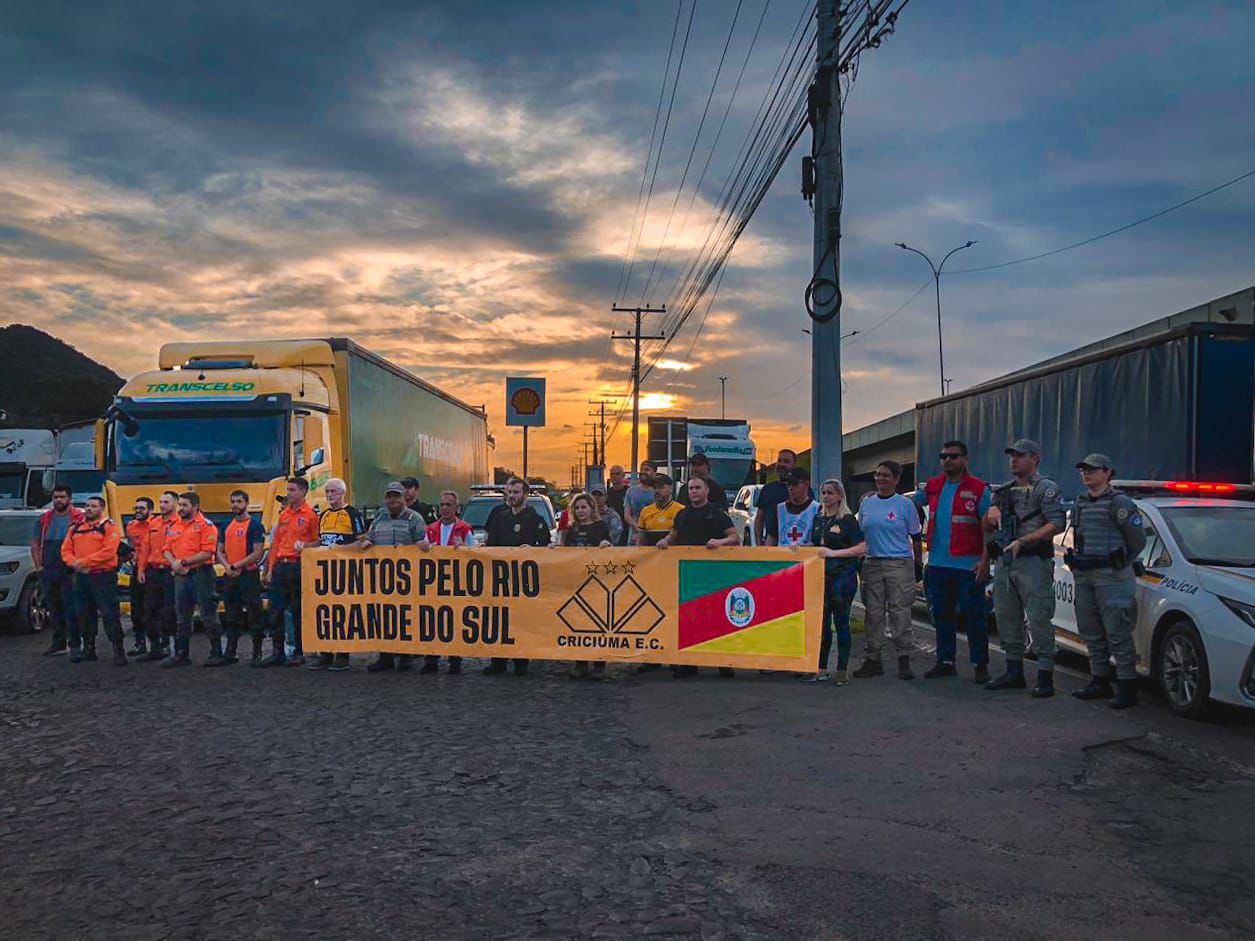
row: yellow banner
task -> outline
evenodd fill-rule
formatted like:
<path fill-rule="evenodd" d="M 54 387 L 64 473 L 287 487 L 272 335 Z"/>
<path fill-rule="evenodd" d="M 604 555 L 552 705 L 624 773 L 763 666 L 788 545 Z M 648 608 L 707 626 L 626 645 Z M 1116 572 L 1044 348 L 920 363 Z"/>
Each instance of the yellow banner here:
<path fill-rule="evenodd" d="M 302 629 L 305 650 L 514 657 L 562 660 L 602 660 L 814 671 L 817 667 L 823 608 L 823 561 L 813 549 L 756 548 L 588 549 L 434 548 L 428 552 L 408 547 L 315 549 L 303 553 Z"/>

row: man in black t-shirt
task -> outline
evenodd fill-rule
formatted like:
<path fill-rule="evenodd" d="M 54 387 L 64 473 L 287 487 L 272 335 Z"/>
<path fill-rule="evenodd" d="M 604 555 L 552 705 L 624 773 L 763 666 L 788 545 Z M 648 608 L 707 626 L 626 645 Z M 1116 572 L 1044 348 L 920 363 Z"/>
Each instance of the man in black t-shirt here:
<path fill-rule="evenodd" d="M 521 547 L 525 546 L 546 547 L 550 545 L 551 533 L 544 519 L 527 502 L 528 489 L 523 480 L 513 476 L 505 485 L 506 510 L 497 513 L 490 518 L 486 534 L 486 546 Z M 487 675 L 500 675 L 506 672 L 507 658 L 492 658 L 490 665 L 484 668 L 483 673 Z M 514 658 L 514 672 L 517 677 L 527 675 L 529 662 L 526 658 Z"/>
<path fill-rule="evenodd" d="M 665 549 L 671 546 L 704 546 L 710 550 L 737 546 L 741 543 L 736 528 L 727 512 L 709 501 L 709 486 L 703 477 L 694 477 L 688 481 L 687 490 L 690 504 L 677 514 L 673 526 L 672 532 L 656 544 L 658 548 Z M 673 677 L 680 678 L 697 676 L 697 666 L 673 666 Z M 735 674 L 731 667 L 719 667 L 720 677 L 730 677 Z"/>
<path fill-rule="evenodd" d="M 741 543 L 735 527 L 727 512 L 709 501 L 710 488 L 705 478 L 697 477 L 688 480 L 687 489 L 689 503 L 675 518 L 672 531 L 657 544 L 660 549 L 671 546 L 704 546 L 709 549 L 737 546 Z"/>

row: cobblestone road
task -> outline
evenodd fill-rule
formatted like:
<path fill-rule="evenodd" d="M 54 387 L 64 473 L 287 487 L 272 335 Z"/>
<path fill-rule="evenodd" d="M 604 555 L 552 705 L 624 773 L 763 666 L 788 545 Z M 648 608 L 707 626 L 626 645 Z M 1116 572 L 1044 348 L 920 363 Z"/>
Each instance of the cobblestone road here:
<path fill-rule="evenodd" d="M 4 938 L 600 938 L 604 937 L 933 939 L 1105 937 L 1139 941 L 1251 937 L 1255 916 L 1250 880 L 1255 867 L 1255 716 L 1229 712 L 1210 724 L 1184 722 L 1153 702 L 1124 714 L 1062 695 L 1047 702 L 977 689 L 966 679 L 904 683 L 894 678 L 804 686 L 785 674 L 675 683 L 661 672 L 637 678 L 622 666 L 603 684 L 571 682 L 557 663 L 524 678 L 480 676 L 474 660 L 463 677 L 353 672 L 161 669 L 154 664 L 80 664 L 40 656 L 45 638 L 0 636 L 0 909 Z M 1063 692 L 1084 681 L 1063 672 Z"/>
<path fill-rule="evenodd" d="M 576 683 L 555 663 L 524 679 L 480 677 L 476 660 L 462 677 L 388 674 L 317 674 L 298 668 L 264 672 L 249 668 L 161 670 L 154 664 L 68 663 L 65 657 L 41 659 L 42 638 L 1 637 L 0 679 L 0 905 L 9 938 L 128 937 L 616 937 L 685 935 L 709 938 L 757 936 L 750 917 L 720 885 L 717 871 L 688 847 L 686 818 L 703 810 L 662 786 L 642 748 L 625 737 L 621 683 Z"/>

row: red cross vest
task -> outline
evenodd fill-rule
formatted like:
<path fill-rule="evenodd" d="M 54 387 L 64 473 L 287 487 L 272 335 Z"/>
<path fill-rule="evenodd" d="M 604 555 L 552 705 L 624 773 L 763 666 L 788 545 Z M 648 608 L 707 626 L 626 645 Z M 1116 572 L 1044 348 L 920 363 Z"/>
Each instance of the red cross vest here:
<path fill-rule="evenodd" d="M 980 556 L 983 550 L 984 538 L 978 508 L 987 486 L 984 481 L 969 475 L 964 477 L 958 484 L 951 507 L 949 552 L 953 556 Z M 927 531 L 928 543 L 932 545 L 939 499 L 946 482 L 944 474 L 928 479 L 925 485 L 929 513 Z"/>

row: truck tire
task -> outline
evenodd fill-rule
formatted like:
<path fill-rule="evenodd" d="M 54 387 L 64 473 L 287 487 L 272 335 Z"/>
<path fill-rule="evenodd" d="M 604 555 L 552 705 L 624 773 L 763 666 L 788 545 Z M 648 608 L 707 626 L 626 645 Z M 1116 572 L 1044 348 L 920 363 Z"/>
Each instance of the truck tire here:
<path fill-rule="evenodd" d="M 1156 660 L 1156 679 L 1172 710 L 1176 715 L 1192 719 L 1202 719 L 1210 706 L 1210 676 L 1205 647 L 1197 629 L 1190 621 L 1182 619 L 1170 624 L 1163 634 Z"/>

